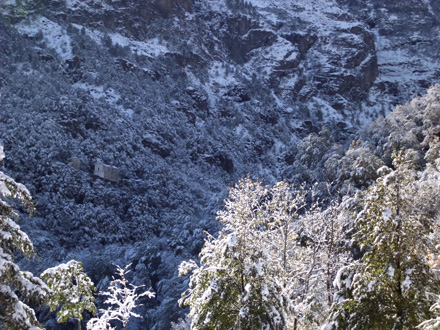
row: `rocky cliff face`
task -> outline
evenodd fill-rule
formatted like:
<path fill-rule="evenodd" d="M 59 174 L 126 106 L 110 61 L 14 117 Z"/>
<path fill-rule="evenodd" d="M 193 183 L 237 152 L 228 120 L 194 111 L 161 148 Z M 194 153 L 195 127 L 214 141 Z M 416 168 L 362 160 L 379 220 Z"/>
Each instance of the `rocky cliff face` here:
<path fill-rule="evenodd" d="M 112 272 L 111 263 L 133 264 L 135 283 L 151 285 L 158 298 L 146 304 L 142 328 L 169 329 L 169 322 L 184 314 L 176 302 L 187 283 L 177 277 L 177 266 L 182 259 L 196 258 L 204 239 L 203 230 L 216 231 L 215 215 L 227 193 L 226 188 L 248 173 L 269 181 L 287 179 L 291 181 L 323 177 L 320 169 L 310 168 L 312 162 L 301 163 L 297 153 L 305 152 L 300 142 L 311 133 L 318 133 L 324 124 L 329 128 L 319 139 L 341 143 L 340 149 L 359 125 L 387 112 L 397 103 L 402 103 L 438 80 L 440 72 L 440 9 L 437 1 L 407 1 L 398 3 L 377 1 L 288 1 L 254 0 L 247 2 L 228 0 L 85 1 L 65 0 L 34 2 L 6 0 L 1 3 L 0 38 L 1 137 L 6 150 L 5 171 L 29 187 L 38 205 L 38 213 L 34 220 L 23 222 L 43 260 L 30 266 L 36 272 L 72 258 L 83 261 L 87 272 L 102 289 Z M 114 183 L 93 176 L 93 166 L 98 159 L 119 169 L 120 182 Z M 82 160 L 79 171 L 70 164 L 72 156 Z M 132 327 L 141 326 L 133 320 Z"/>
<path fill-rule="evenodd" d="M 399 95 L 407 97 L 417 93 L 415 86 L 427 86 L 435 82 L 438 76 L 438 47 L 434 41 L 439 37 L 439 6 L 437 2 L 431 1 L 416 2 L 411 0 L 398 3 L 390 2 L 383 3 L 379 1 L 338 1 L 342 6 L 355 15 L 356 19 L 366 22 L 374 34 L 378 64 L 380 74 L 373 87 L 375 91 L 388 95 Z"/>

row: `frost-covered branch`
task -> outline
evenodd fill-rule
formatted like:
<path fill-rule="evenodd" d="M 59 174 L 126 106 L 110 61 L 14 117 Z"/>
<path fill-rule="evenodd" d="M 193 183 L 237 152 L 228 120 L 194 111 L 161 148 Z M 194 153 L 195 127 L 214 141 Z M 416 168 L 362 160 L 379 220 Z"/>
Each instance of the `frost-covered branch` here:
<path fill-rule="evenodd" d="M 142 304 L 137 304 L 137 302 L 140 298 L 145 297 L 152 298 L 156 294 L 150 291 L 145 291 L 139 294 L 135 292 L 145 286 L 135 286 L 128 282 L 126 276 L 129 272 L 128 268 L 132 265 L 130 264 L 123 268 L 117 265 L 116 266 L 119 278 L 113 278 L 109 287 L 109 291 L 100 294 L 108 297 L 104 303 L 110 305 L 107 310 L 99 310 L 103 314 L 98 318 L 94 318 L 89 321 L 87 325 L 88 329 L 98 330 L 103 329 L 113 329 L 110 324 L 110 321 L 115 320 L 120 321 L 125 330 L 131 316 L 139 318 L 143 317 L 133 311 L 136 307 L 142 306 Z"/>

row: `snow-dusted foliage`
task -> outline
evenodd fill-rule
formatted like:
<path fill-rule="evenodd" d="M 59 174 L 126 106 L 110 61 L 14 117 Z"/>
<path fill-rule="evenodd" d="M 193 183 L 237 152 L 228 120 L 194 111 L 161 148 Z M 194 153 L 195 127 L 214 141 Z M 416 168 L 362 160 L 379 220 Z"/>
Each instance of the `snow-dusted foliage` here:
<path fill-rule="evenodd" d="M 100 330 L 109 329 L 113 329 L 111 325 L 111 321 L 119 321 L 125 330 L 131 316 L 132 317 L 141 318 L 143 317 L 132 310 L 142 305 L 137 303 L 140 298 L 145 297 L 152 298 L 156 294 L 148 290 L 138 294 L 137 291 L 144 286 L 135 286 L 126 279 L 126 276 L 129 272 L 128 268 L 132 265 L 128 264 L 124 269 L 117 265 L 116 266 L 117 270 L 116 271 L 119 278 L 114 279 L 110 282 L 109 291 L 100 293 L 101 295 L 109 297 L 103 303 L 110 305 L 107 310 L 100 310 L 101 316 L 91 319 L 87 324 L 87 329 Z"/>
<path fill-rule="evenodd" d="M 298 329 L 317 329 L 327 320 L 330 308 L 334 302 L 335 290 L 333 284 L 338 270 L 352 262 L 352 252 L 348 244 L 347 233 L 351 228 L 350 219 L 345 201 L 340 204 L 337 197 L 329 201 L 325 207 L 317 203 L 302 217 L 301 237 L 302 245 L 298 260 L 301 268 L 297 269 L 303 274 L 298 286 L 303 292 L 302 298 L 295 307 L 299 317 Z M 299 276 L 295 273 L 292 277 Z"/>
<path fill-rule="evenodd" d="M 438 7 L 435 1 L 403 0 L 406 2 L 367 0 L 363 1 L 333 0 L 326 1 L 232 0 L 171 0 L 149 1 L 58 0 L 54 1 L 2 0 L 0 4 L 0 87 L 3 98 L 0 127 L 8 157 L 5 166 L 9 175 L 27 184 L 40 210 L 32 222 L 23 222 L 43 262 L 32 266 L 40 274 L 43 269 L 73 259 L 82 260 L 88 273 L 98 284 L 111 274 L 107 267 L 113 262 L 123 265 L 134 263 L 133 275 L 137 282 L 155 286 L 159 299 L 151 306 L 140 307 L 138 312 L 149 316 L 138 322 L 140 328 L 167 329 L 186 312 L 176 306 L 183 285 L 175 270 L 181 261 L 196 257 L 203 244 L 203 231 L 218 232 L 215 215 L 230 186 L 249 173 L 270 183 L 285 179 L 289 182 L 341 181 L 363 189 L 374 177 L 375 164 L 368 164 L 371 154 L 359 149 L 340 162 L 358 125 L 390 110 L 438 79 L 440 70 L 438 49 L 439 33 Z M 93 177 L 93 166 L 97 158 L 120 169 L 120 180 L 117 184 Z M 371 153 L 390 165 L 380 154 L 384 143 L 367 145 L 374 134 L 362 140 Z M 71 166 L 72 157 L 81 161 L 80 167 Z M 354 167 L 349 164 L 351 158 L 358 162 Z"/>
<path fill-rule="evenodd" d="M 371 151 L 367 144 L 362 143 L 362 141 L 359 140 L 353 141 L 350 147 L 347 151 L 342 159 L 338 163 L 338 172 L 336 179 L 341 183 L 348 183 L 353 185 L 357 188 L 365 188 L 374 183 L 377 176 L 377 170 L 384 165 L 383 161 Z"/>
<path fill-rule="evenodd" d="M 335 164 L 339 161 L 343 154 L 343 148 L 334 138 L 331 131 L 324 126 L 319 133 L 312 133 L 308 135 L 299 143 L 297 155 L 292 167 L 289 172 L 283 173 L 286 177 L 290 177 L 293 174 L 295 178 L 309 183 L 327 181 L 334 181 L 338 176 L 339 164 Z M 312 169 L 320 169 L 319 171 Z"/>
<path fill-rule="evenodd" d="M 417 326 L 417 329 L 426 330 L 436 330 L 440 328 L 440 298 L 430 309 L 431 312 L 435 317 L 432 318 L 423 322 Z"/>
<path fill-rule="evenodd" d="M 267 216 L 271 214 L 269 208 L 271 190 L 260 183 L 247 178 L 240 181 L 235 187 L 230 190 L 229 199 L 225 201 L 225 210 L 218 213 L 220 222 L 224 225 L 217 238 L 209 235 L 200 254 L 201 259 L 199 267 L 194 261 L 184 262 L 180 265 L 179 273 L 183 275 L 192 272 L 188 290 L 182 295 L 181 304 L 190 306 L 190 316 L 192 320 L 191 329 L 229 329 L 233 328 L 248 329 L 284 329 L 291 325 L 293 320 L 293 306 L 289 297 L 290 291 L 285 284 L 279 259 L 273 259 L 273 246 L 269 246 L 270 235 L 275 225 L 275 219 Z"/>
<path fill-rule="evenodd" d="M 3 160 L 5 156 L 4 152 L 4 148 L 3 145 L 0 144 L 0 162 L 3 161 Z M 0 95 L 1 97 L 1 93 Z"/>
<path fill-rule="evenodd" d="M 330 200 L 325 207 L 316 198 L 314 189 L 309 190 L 302 186 L 297 188 L 284 182 L 276 182 L 270 189 L 270 196 L 267 209 L 267 213 L 262 216 L 272 220 L 267 247 L 272 255 L 272 262 L 277 263 L 280 270 L 278 275 L 287 291 L 294 309 L 293 318 L 293 326 L 299 329 L 315 329 L 326 320 L 333 297 L 333 288 L 331 284 L 338 268 L 348 263 L 351 259 L 351 254 L 345 242 L 348 220 L 342 208 L 336 200 Z"/>
<path fill-rule="evenodd" d="M 191 273 L 189 288 L 182 296 L 181 304 L 190 306 L 190 316 L 192 320 L 192 329 L 229 329 L 233 328 L 248 329 L 284 329 L 288 328 L 313 329 L 320 325 L 326 318 L 333 294 L 330 284 L 336 274 L 336 269 L 350 258 L 342 242 L 344 231 L 341 220 L 337 215 L 338 204 L 332 204 L 324 213 L 316 204 L 310 210 L 306 202 L 311 193 L 303 187 L 296 189 L 285 182 L 278 182 L 270 188 L 247 178 L 241 180 L 230 192 L 229 199 L 225 201 L 225 210 L 219 212 L 219 220 L 224 226 L 217 238 L 209 235 L 201 252 L 200 266 L 194 261 L 184 262 L 180 265 L 179 274 Z"/>
<path fill-rule="evenodd" d="M 87 329 L 90 330 L 112 330 L 117 329 L 110 324 L 113 319 L 109 310 L 102 310 L 99 312 L 103 313 L 99 317 L 93 318 L 87 323 Z"/>
<path fill-rule="evenodd" d="M 391 166 L 393 153 L 400 149 L 413 150 L 416 152 L 415 164 L 419 171 L 423 166 L 425 161 L 434 164 L 438 158 L 439 142 L 437 134 L 440 127 L 440 85 L 435 85 L 428 89 L 427 93 L 422 97 L 416 97 L 406 104 L 397 106 L 394 111 L 384 118 L 380 118 L 360 130 L 360 136 L 365 146 L 370 146 L 370 149 L 389 166 Z"/>
<path fill-rule="evenodd" d="M 27 305 L 23 300 L 41 303 L 48 297 L 49 290 L 45 283 L 40 279 L 33 276 L 30 272 L 22 271 L 14 261 L 14 256 L 17 252 L 29 258 L 35 256 L 33 245 L 26 233 L 23 232 L 20 227 L 15 221 L 19 214 L 14 211 L 14 200 L 18 201 L 25 205 L 29 212 L 33 212 L 33 207 L 29 191 L 21 184 L 17 183 L 11 178 L 0 171 L 0 326 L 6 329 L 31 329 L 40 327 L 39 323 L 36 318 L 34 310 Z M 3 146 L 0 145 L 0 161 L 4 160 Z"/>
<path fill-rule="evenodd" d="M 183 319 L 184 318 L 180 318 L 177 322 L 171 322 L 171 330 L 190 330 L 191 328 L 191 319 L 187 316 Z"/>
<path fill-rule="evenodd" d="M 96 315 L 95 299 L 92 292 L 97 290 L 88 276 L 84 273 L 82 263 L 74 260 L 72 260 L 64 264 L 61 264 L 55 267 L 45 270 L 40 276 L 47 284 L 52 291 L 47 302 L 52 312 L 58 309 L 57 318 L 58 323 L 66 322 L 69 318 L 77 319 L 78 323 L 78 329 L 81 329 L 81 321 L 83 318 L 83 312 L 86 310 Z"/>
<path fill-rule="evenodd" d="M 431 297 L 438 292 L 439 282 L 436 275 L 428 264 L 427 256 L 435 251 L 432 232 L 435 227 L 433 214 L 426 210 L 432 209 L 432 205 L 425 205 L 427 201 L 423 195 L 426 191 L 419 184 L 418 175 L 414 169 L 414 152 L 399 152 L 395 157 L 393 165 L 395 169 L 384 167 L 379 171 L 382 176 L 362 195 L 360 211 L 357 215 L 355 222 L 357 231 L 354 236 L 354 240 L 365 253 L 361 261 L 339 272 L 335 283 L 339 291 L 333 318 L 333 329 L 383 328 L 390 329 L 412 329 L 431 315 L 429 308 L 433 302 Z M 438 198 L 432 195 L 431 203 L 438 203 Z"/>

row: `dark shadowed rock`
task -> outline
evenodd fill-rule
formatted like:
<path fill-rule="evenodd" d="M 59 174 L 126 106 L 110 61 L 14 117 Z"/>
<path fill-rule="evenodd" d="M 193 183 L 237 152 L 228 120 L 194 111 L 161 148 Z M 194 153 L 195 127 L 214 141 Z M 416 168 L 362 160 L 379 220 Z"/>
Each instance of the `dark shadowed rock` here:
<path fill-rule="evenodd" d="M 304 35 L 297 33 L 293 33 L 289 34 L 285 34 L 281 36 L 288 40 L 292 43 L 298 47 L 299 52 L 303 55 L 310 49 L 317 40 L 318 38 L 315 34 L 309 35 Z"/>
<path fill-rule="evenodd" d="M 204 156 L 205 161 L 209 163 L 210 164 L 218 166 L 231 175 L 234 171 L 234 165 L 233 161 L 228 155 L 221 153 L 216 153 L 218 154 Z"/>

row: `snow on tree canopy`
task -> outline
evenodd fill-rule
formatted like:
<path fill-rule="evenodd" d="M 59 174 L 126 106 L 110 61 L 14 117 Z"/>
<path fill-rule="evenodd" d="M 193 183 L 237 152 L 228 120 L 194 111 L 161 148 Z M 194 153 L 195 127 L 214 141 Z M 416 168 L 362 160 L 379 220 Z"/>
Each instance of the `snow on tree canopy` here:
<path fill-rule="evenodd" d="M 180 305 L 190 305 L 191 329 L 231 328 L 246 329 L 284 329 L 292 327 L 315 328 L 325 317 L 329 302 L 333 294 L 328 284 L 332 281 L 339 263 L 337 248 L 331 246 L 330 241 L 336 237 L 337 228 L 342 228 L 330 207 L 325 215 L 318 215 L 319 206 L 306 210 L 306 199 L 310 191 L 301 187 L 296 189 L 285 182 L 277 182 L 271 187 L 263 186 L 260 182 L 247 178 L 241 180 L 234 188 L 230 189 L 229 199 L 225 200 L 225 210 L 218 212 L 218 218 L 224 226 L 217 238 L 209 235 L 201 252 L 200 266 L 193 261 L 184 262 L 180 265 L 179 274 L 185 275 L 191 272 L 189 289 L 182 294 Z M 300 244 L 299 231 L 311 241 L 307 244 Z M 330 223 L 335 230 L 330 232 Z"/>
<path fill-rule="evenodd" d="M 125 330 L 131 317 L 142 318 L 142 316 L 132 311 L 137 307 L 142 306 L 142 304 L 137 304 L 137 301 L 144 296 L 150 298 L 154 297 L 155 293 L 148 290 L 141 293 L 137 293 L 138 290 L 144 286 L 136 286 L 130 283 L 126 278 L 126 276 L 129 272 L 128 268 L 132 265 L 130 264 L 123 268 L 117 265 L 116 266 L 119 278 L 114 278 L 109 287 L 109 290 L 100 294 L 108 297 L 104 303 L 109 305 L 107 310 L 100 309 L 101 316 L 93 318 L 87 323 L 87 329 L 92 330 L 104 330 L 112 329 L 110 322 L 113 321 L 120 321 Z"/>
<path fill-rule="evenodd" d="M 359 202 L 363 207 L 356 217 L 355 223 L 357 231 L 353 236 L 353 242 L 364 248 L 364 256 L 349 267 L 354 274 L 352 283 L 348 289 L 339 284 L 338 296 L 342 298 L 335 304 L 332 319 L 339 324 L 339 328 L 386 329 L 413 329 L 424 320 L 432 315 L 429 309 L 435 295 L 439 293 L 439 284 L 438 275 L 429 266 L 427 256 L 433 253 L 436 242 L 432 234 L 436 226 L 436 211 L 429 211 L 432 206 L 426 204 L 434 202 L 438 206 L 438 191 L 429 192 L 429 186 L 420 182 L 420 175 L 414 169 L 414 151 L 396 151 L 393 162 L 394 170 L 390 169 L 362 194 L 358 196 Z"/>
<path fill-rule="evenodd" d="M 83 271 L 82 263 L 74 260 L 68 262 L 46 270 L 41 274 L 41 278 L 45 281 L 52 292 L 48 300 L 48 304 L 52 312 L 62 305 L 57 314 L 57 319 L 58 323 L 62 323 L 71 318 L 77 319 L 79 325 L 83 317 L 82 313 L 86 310 L 96 315 L 96 308 L 94 303 L 95 299 L 92 292 L 97 290 L 88 276 Z"/>
<path fill-rule="evenodd" d="M 3 160 L 5 157 L 4 149 L 3 145 L 0 144 L 0 162 L 3 161 Z"/>
<path fill-rule="evenodd" d="M 49 290 L 45 283 L 40 279 L 34 276 L 29 272 L 20 270 L 19 266 L 14 263 L 14 254 L 18 252 L 27 257 L 35 256 L 33 245 L 26 233 L 23 232 L 13 219 L 18 217 L 18 215 L 10 204 L 8 199 L 13 198 L 21 202 L 32 212 L 33 208 L 29 191 L 22 185 L 17 183 L 11 178 L 0 171 L 0 319 L 2 326 L 8 329 L 31 329 L 40 328 L 40 324 L 37 320 L 33 310 L 21 300 L 32 300 L 37 303 L 42 303 L 48 296 Z M 0 144 L 0 162 L 4 157 L 3 147 Z"/>

